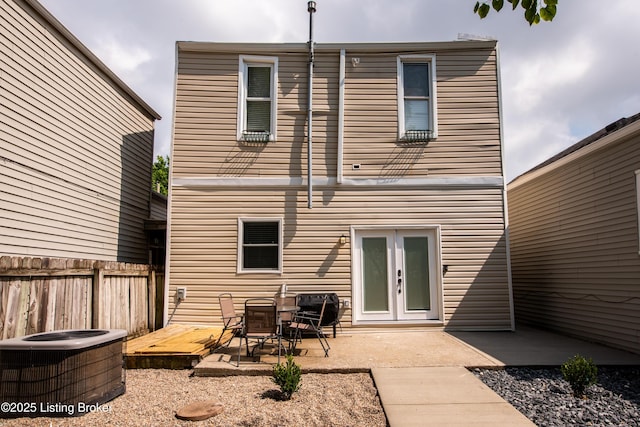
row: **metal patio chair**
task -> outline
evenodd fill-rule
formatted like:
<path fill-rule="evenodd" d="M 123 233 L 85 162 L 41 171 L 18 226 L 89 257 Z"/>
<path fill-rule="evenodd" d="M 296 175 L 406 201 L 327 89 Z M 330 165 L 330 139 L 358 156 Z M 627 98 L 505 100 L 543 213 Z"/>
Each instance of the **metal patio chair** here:
<path fill-rule="evenodd" d="M 327 358 L 329 355 L 330 346 L 326 337 L 322 330 L 322 321 L 327 303 L 327 296 L 324 295 L 322 306 L 319 314 L 308 312 L 300 312 L 295 315 L 292 321 L 289 325 L 290 337 L 290 344 L 292 347 L 292 351 L 295 351 L 296 345 L 298 341 L 302 342 L 302 333 L 314 333 L 318 339 Z"/>
<path fill-rule="evenodd" d="M 219 338 L 213 348 L 213 353 L 219 348 L 228 347 L 234 336 L 238 334 L 242 332 L 243 322 L 243 315 L 236 313 L 232 295 L 231 293 L 223 293 L 218 296 L 223 324 L 223 329 Z M 233 331 L 233 336 L 225 343 L 219 347 L 220 342 L 226 331 Z"/>
<path fill-rule="evenodd" d="M 276 301 L 270 298 L 253 298 L 245 301 L 245 307 L 243 327 L 241 337 L 241 341 L 238 350 L 238 367 L 240 363 L 240 357 L 242 346 L 242 339 L 245 339 L 247 356 L 252 356 L 256 347 L 262 347 L 267 340 L 272 339 L 277 339 L 278 343 L 278 363 L 280 363 L 281 336 L 279 332 Z M 256 345 L 250 350 L 249 339 L 257 341 Z"/>

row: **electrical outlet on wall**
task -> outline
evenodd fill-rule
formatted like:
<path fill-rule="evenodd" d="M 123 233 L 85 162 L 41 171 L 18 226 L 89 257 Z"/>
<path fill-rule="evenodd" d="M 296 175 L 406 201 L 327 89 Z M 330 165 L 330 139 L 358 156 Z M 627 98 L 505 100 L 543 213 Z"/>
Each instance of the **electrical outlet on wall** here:
<path fill-rule="evenodd" d="M 187 292 L 187 288 L 185 287 L 178 287 L 176 291 L 176 297 L 178 300 L 182 300 L 186 299 Z"/>

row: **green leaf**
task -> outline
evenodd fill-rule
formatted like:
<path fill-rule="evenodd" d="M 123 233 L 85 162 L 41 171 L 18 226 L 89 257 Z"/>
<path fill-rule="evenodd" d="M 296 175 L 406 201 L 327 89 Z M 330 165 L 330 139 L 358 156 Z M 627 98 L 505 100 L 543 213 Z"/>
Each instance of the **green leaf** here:
<path fill-rule="evenodd" d="M 490 11 L 490 7 L 488 4 L 484 3 L 479 7 L 478 14 L 480 17 L 481 18 L 485 18 L 488 14 Z"/>
<path fill-rule="evenodd" d="M 526 21 L 531 25 L 533 24 L 536 18 L 537 15 L 539 20 L 539 17 L 535 10 L 536 9 L 526 9 L 524 15 Z"/>
<path fill-rule="evenodd" d="M 558 0 L 544 0 L 545 4 L 548 6 L 557 6 L 558 2 Z"/>
<path fill-rule="evenodd" d="M 514 11 L 517 7 L 519 3 L 519 0 L 508 0 L 512 4 L 512 8 Z"/>
<path fill-rule="evenodd" d="M 492 3 L 493 8 L 498 12 L 502 9 L 504 4 L 504 0 L 493 0 Z"/>
<path fill-rule="evenodd" d="M 554 5 L 548 5 L 547 7 L 541 8 L 540 13 L 540 18 L 541 18 L 546 21 L 552 21 L 555 16 L 556 12 L 556 6 Z"/>
<path fill-rule="evenodd" d="M 522 0 L 522 7 L 528 11 L 531 9 L 533 2 L 533 0 Z"/>
<path fill-rule="evenodd" d="M 478 10 L 480 6 L 480 2 L 478 1 L 477 1 L 474 8 L 474 13 L 478 13 Z"/>

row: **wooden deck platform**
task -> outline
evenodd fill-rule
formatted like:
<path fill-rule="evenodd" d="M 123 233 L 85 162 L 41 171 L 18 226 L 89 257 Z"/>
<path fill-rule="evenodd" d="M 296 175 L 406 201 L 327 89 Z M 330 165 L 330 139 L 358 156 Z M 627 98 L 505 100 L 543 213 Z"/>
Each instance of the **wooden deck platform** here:
<path fill-rule="evenodd" d="M 211 348 L 215 345 L 222 331 L 222 327 L 212 327 L 174 324 L 148 334 L 129 340 L 125 344 L 125 365 L 127 369 L 148 368 L 181 369 L 190 369 L 211 352 Z M 220 342 L 224 343 L 232 338 L 232 332 L 227 331 Z"/>

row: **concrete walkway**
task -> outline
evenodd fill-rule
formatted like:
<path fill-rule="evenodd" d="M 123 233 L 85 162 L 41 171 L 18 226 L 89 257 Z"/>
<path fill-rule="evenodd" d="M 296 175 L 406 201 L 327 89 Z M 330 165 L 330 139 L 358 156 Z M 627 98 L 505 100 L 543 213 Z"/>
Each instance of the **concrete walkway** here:
<path fill-rule="evenodd" d="M 576 354 L 591 357 L 597 365 L 640 365 L 640 355 L 617 350 L 552 333 L 522 326 L 515 332 L 448 332 L 440 330 L 385 330 L 361 332 L 351 330 L 328 340 L 331 346 L 330 357 L 326 358 L 316 338 L 305 338 L 296 357 L 296 361 L 304 372 L 371 372 L 390 426 L 434 425 L 441 426 L 469 425 L 482 426 L 508 425 L 512 426 L 533 425 L 529 420 L 485 385 L 466 369 L 474 367 L 500 368 L 507 366 L 558 366 Z M 237 348 L 234 340 L 227 353 L 209 355 L 193 369 L 196 376 L 252 375 L 270 375 L 277 359 L 273 354 L 262 354 L 256 359 L 242 358 L 240 367 L 236 367 Z"/>
<path fill-rule="evenodd" d="M 390 426 L 516 426 L 535 426 L 532 422 L 489 388 L 464 367 L 416 367 L 412 368 L 373 368 L 372 373 L 382 404 Z"/>

